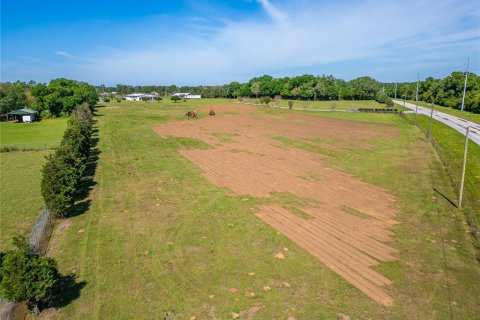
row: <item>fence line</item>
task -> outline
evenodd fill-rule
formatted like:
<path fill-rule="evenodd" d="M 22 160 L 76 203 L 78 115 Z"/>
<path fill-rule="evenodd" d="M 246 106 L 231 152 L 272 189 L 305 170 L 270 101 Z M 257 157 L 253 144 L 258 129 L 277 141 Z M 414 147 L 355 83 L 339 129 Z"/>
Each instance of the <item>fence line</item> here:
<path fill-rule="evenodd" d="M 38 142 L 40 143 L 9 144 L 2 144 L 0 147 L 0 152 L 26 151 L 36 151 L 49 150 L 56 149 L 60 146 L 59 145 L 58 143 L 44 143 Z"/>
<path fill-rule="evenodd" d="M 8 320 L 12 319 L 13 316 L 13 312 L 16 306 L 16 304 L 0 297 L 0 320 Z"/>
<path fill-rule="evenodd" d="M 40 216 L 38 218 L 30 235 L 28 243 L 30 248 L 33 253 L 40 255 L 45 255 L 48 246 L 48 242 L 52 233 L 54 224 L 53 216 L 49 212 L 46 207 L 43 207 L 40 212 Z"/>
<path fill-rule="evenodd" d="M 47 250 L 49 240 L 51 236 L 53 230 L 54 224 L 54 218 L 52 214 L 51 214 L 45 206 L 40 210 L 40 214 L 30 234 L 28 241 L 29 247 L 32 253 L 40 255 L 45 255 Z M 25 310 L 18 310 L 21 303 L 14 303 L 0 297 L 0 320 L 10 320 L 14 318 L 14 314 L 16 311 L 19 313 Z"/>

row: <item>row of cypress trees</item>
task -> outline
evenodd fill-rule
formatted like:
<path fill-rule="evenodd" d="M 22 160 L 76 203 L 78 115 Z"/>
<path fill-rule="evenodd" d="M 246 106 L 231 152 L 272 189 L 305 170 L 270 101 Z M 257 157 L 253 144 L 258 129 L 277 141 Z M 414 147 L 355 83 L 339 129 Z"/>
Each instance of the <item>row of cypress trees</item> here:
<path fill-rule="evenodd" d="M 46 206 L 51 212 L 60 217 L 65 217 L 70 207 L 74 204 L 76 195 L 80 182 L 85 170 L 90 149 L 93 119 L 92 111 L 88 104 L 85 103 L 76 107 L 72 112 L 59 148 L 54 153 L 47 156 L 47 160 L 42 170 L 43 175 L 41 183 L 41 190 Z"/>

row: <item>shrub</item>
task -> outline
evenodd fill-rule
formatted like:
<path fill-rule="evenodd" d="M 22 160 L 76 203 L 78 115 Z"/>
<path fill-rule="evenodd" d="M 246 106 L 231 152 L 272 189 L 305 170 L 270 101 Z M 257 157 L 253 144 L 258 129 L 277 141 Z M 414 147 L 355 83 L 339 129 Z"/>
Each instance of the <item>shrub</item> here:
<path fill-rule="evenodd" d="M 110 102 L 110 98 L 106 97 L 102 99 L 104 100 L 102 101 L 106 102 Z"/>
<path fill-rule="evenodd" d="M 53 116 L 49 110 L 45 110 L 41 111 L 40 115 L 42 119 L 46 119 L 53 118 Z"/>
<path fill-rule="evenodd" d="M 160 96 L 158 96 L 154 99 L 157 101 L 162 101 L 162 97 Z"/>
<path fill-rule="evenodd" d="M 86 103 L 74 109 L 68 123 L 62 140 L 60 146 L 55 153 L 47 156 L 47 160 L 42 170 L 41 192 L 47 207 L 58 216 L 65 216 L 70 208 L 74 203 L 77 190 L 82 176 L 85 170 L 90 148 L 90 138 L 92 131 L 92 115 L 90 108 Z"/>
<path fill-rule="evenodd" d="M 119 97 L 115 97 L 115 101 L 118 103 L 119 103 L 123 100 Z"/>
<path fill-rule="evenodd" d="M 385 92 L 381 91 L 380 91 L 376 94 L 375 99 L 376 101 L 380 103 L 386 103 L 386 102 L 389 98 Z"/>
<path fill-rule="evenodd" d="M 171 100 L 176 103 L 182 99 L 178 96 L 173 96 L 172 95 Z"/>
<path fill-rule="evenodd" d="M 25 238 L 17 236 L 14 240 L 15 249 L 8 252 L 2 257 L 2 262 L 0 268 L 0 295 L 5 298 L 14 302 L 18 302 L 26 300 L 35 307 L 35 311 L 38 315 L 39 304 L 48 302 L 53 296 L 61 278 L 55 260 L 49 257 L 43 257 L 31 253 Z"/>
<path fill-rule="evenodd" d="M 386 105 L 388 108 L 393 108 L 395 105 L 392 99 L 389 98 L 388 100 L 387 98 Z"/>
<path fill-rule="evenodd" d="M 268 104 L 269 104 L 271 100 L 270 97 L 266 96 L 264 97 L 262 97 L 259 99 L 260 103 L 266 105 L 264 106 L 268 106 Z"/>
<path fill-rule="evenodd" d="M 291 100 L 289 101 L 288 102 L 288 106 L 290 110 L 292 110 L 294 103 L 295 102 Z"/>

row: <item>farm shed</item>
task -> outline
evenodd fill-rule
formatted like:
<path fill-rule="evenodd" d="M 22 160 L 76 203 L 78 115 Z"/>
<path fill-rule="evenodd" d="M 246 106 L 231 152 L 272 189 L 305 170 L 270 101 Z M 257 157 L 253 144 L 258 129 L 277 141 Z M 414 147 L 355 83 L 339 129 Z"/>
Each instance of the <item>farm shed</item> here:
<path fill-rule="evenodd" d="M 183 99 L 201 99 L 201 95 L 197 95 L 189 93 L 174 93 L 173 96 L 178 96 Z"/>
<path fill-rule="evenodd" d="M 38 118 L 38 112 L 35 110 L 30 109 L 26 108 L 22 108 L 22 109 L 15 110 L 8 113 L 7 114 L 7 120 L 9 121 L 13 121 L 25 123 L 29 123 L 37 120 Z"/>

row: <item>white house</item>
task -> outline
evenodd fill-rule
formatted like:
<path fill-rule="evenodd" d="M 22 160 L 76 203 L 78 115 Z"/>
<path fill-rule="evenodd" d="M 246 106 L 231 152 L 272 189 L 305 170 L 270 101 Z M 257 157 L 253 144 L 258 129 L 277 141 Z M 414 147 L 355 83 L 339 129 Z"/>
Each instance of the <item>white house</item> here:
<path fill-rule="evenodd" d="M 201 99 L 201 95 L 197 95 L 189 93 L 176 93 L 172 95 L 174 96 L 178 96 L 183 99 Z"/>
<path fill-rule="evenodd" d="M 126 95 L 125 98 L 128 101 L 142 101 L 145 99 L 149 101 L 155 100 L 157 96 L 153 94 L 137 93 L 131 93 L 133 94 Z"/>

